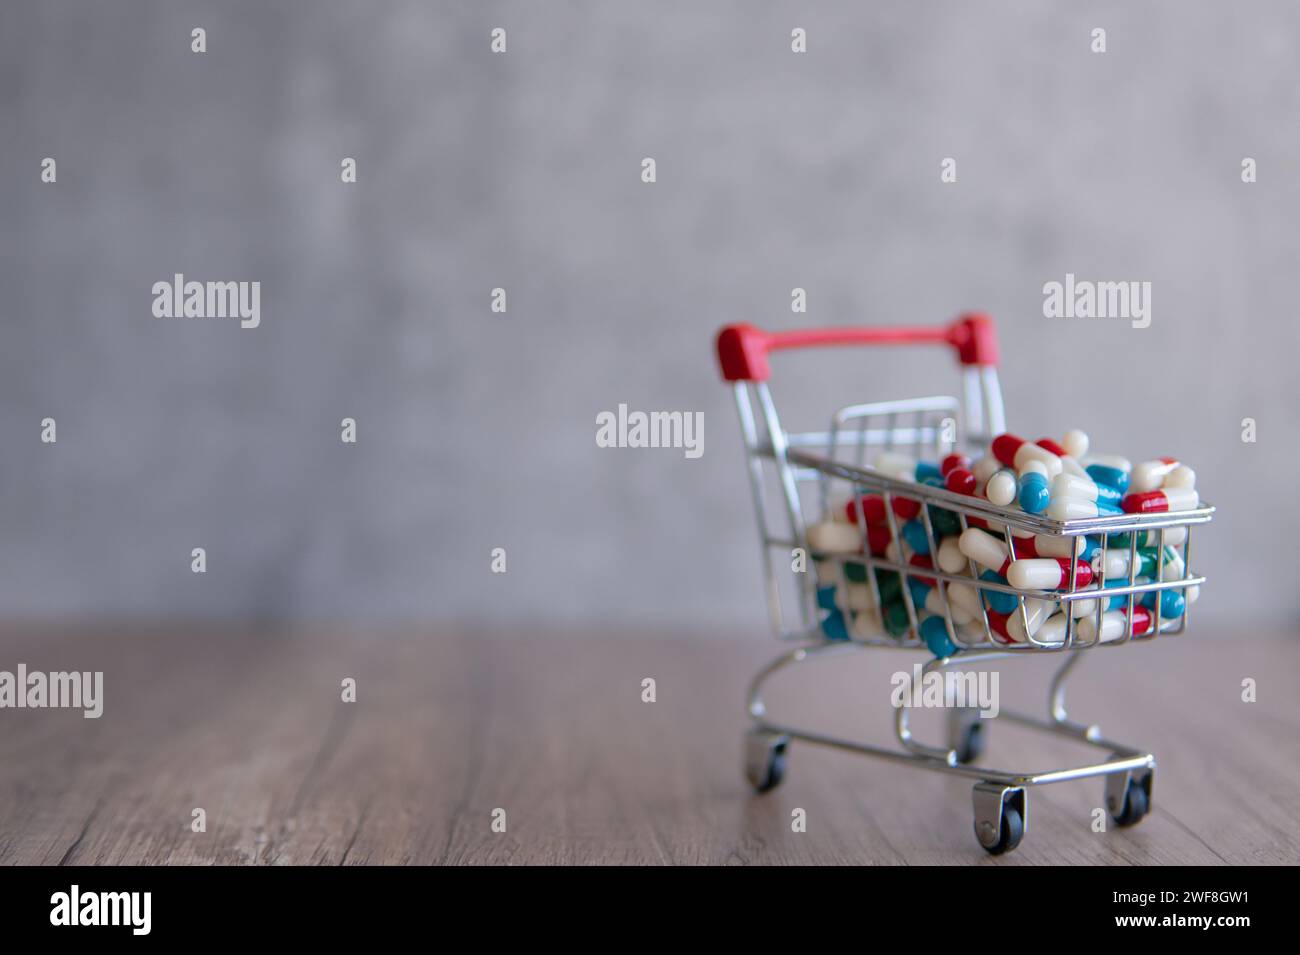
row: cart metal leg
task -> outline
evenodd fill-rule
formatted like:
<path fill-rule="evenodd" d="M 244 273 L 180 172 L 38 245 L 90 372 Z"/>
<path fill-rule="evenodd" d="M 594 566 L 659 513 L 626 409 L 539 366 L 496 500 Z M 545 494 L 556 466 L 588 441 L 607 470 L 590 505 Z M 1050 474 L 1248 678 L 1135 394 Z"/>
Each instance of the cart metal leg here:
<path fill-rule="evenodd" d="M 851 642 L 822 642 L 799 647 L 774 659 L 755 676 L 749 690 L 747 710 L 754 724 L 747 735 L 745 751 L 746 775 L 757 791 L 766 792 L 778 785 L 784 776 L 789 742 L 797 740 L 975 779 L 973 799 L 975 834 L 982 847 L 994 855 L 1014 850 L 1027 830 L 1028 787 L 1105 775 L 1106 807 L 1118 826 L 1136 825 L 1150 810 L 1155 764 L 1154 755 L 1103 738 L 1099 726 L 1070 721 L 1065 706 L 1065 681 L 1076 666 L 1080 651 L 1070 651 L 1050 683 L 1047 719 L 1004 710 L 997 718 L 1109 750 L 1106 761 L 1041 772 L 1009 772 L 973 764 L 980 756 L 969 743 L 970 733 L 977 732 L 981 740 L 987 729 L 971 730 L 988 722 L 965 708 L 949 714 L 949 745 L 941 748 L 920 743 L 911 732 L 907 705 L 895 710 L 895 735 L 902 750 L 848 740 L 770 720 L 761 694 L 764 683 L 782 669 L 814 658 L 838 655 L 866 646 Z M 980 650 L 932 660 L 923 667 L 922 674 L 1008 658 L 1015 654 L 994 650 Z"/>

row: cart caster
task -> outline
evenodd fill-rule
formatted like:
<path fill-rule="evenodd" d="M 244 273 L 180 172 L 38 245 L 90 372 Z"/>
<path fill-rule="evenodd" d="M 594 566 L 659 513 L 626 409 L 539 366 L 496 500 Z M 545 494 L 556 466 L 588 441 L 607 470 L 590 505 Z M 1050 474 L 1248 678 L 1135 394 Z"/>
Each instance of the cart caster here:
<path fill-rule="evenodd" d="M 1108 811 L 1115 824 L 1121 827 L 1130 827 L 1137 824 L 1150 812 L 1153 780 L 1153 773 L 1150 769 L 1144 771 L 1112 774 L 1106 777 L 1106 803 Z"/>
<path fill-rule="evenodd" d="M 978 714 L 979 710 L 965 709 L 956 709 L 949 716 L 949 747 L 956 755 L 958 764 L 971 764 L 977 762 L 984 752 L 986 739 L 985 722 Z"/>
<path fill-rule="evenodd" d="M 757 729 L 747 731 L 745 743 L 745 773 L 748 780 L 758 793 L 765 793 L 777 787 L 784 777 L 786 768 L 786 752 L 790 737 Z"/>
<path fill-rule="evenodd" d="M 989 783 L 979 783 L 974 788 L 973 799 L 975 814 L 974 830 L 980 845 L 992 855 L 1000 855 L 1014 850 L 1022 839 L 1026 828 L 1027 812 L 1027 802 L 1025 789 L 1017 787 L 1010 787 Z"/>

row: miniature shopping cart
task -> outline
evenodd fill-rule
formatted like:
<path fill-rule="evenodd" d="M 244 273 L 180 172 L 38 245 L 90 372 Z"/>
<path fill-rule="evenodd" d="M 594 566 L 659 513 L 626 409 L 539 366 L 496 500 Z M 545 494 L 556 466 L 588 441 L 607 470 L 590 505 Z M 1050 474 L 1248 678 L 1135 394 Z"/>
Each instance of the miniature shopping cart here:
<path fill-rule="evenodd" d="M 1071 720 L 1065 707 L 1065 681 L 1085 651 L 1185 633 L 1191 604 L 1205 579 L 1190 572 L 1191 529 L 1212 519 L 1213 506 L 1156 514 L 1127 514 L 1061 521 L 895 477 L 867 465 L 868 456 L 886 450 L 939 459 L 954 450 L 981 450 L 1006 427 L 996 367 L 997 347 L 993 322 L 986 316 L 968 313 L 946 327 L 851 327 L 769 333 L 744 323 L 723 327 L 716 341 L 723 378 L 734 386 L 759 529 L 768 608 L 779 637 L 802 644 L 759 671 L 749 690 L 745 761 L 747 778 L 760 793 L 774 788 L 784 776 L 788 743 L 796 739 L 974 779 L 974 831 L 981 846 L 996 855 L 1017 847 L 1027 827 L 1027 787 L 1104 775 L 1106 808 L 1119 826 L 1134 825 L 1150 811 L 1155 760 L 1151 754 L 1105 739 L 1097 726 Z M 1028 654 L 1057 653 L 1062 661 L 1050 683 L 1046 719 L 1004 710 L 1000 718 L 1093 745 L 1109 753 L 1102 762 L 1032 773 L 980 767 L 985 724 L 972 706 L 949 708 L 947 746 L 918 742 L 909 727 L 908 693 L 894 715 L 898 748 L 869 745 L 783 724 L 769 716 L 760 693 L 767 679 L 788 665 L 857 647 L 927 649 L 918 620 L 939 615 L 951 641 L 947 652 L 924 665 L 921 676 Z M 891 541 L 900 542 L 898 501 L 917 509 L 931 554 L 936 552 L 936 521 L 983 527 L 1001 535 L 1014 556 L 1016 540 L 1054 538 L 1068 552 L 1069 574 L 1060 590 L 1031 590 L 980 580 L 979 591 L 1008 595 L 1022 624 L 1018 642 L 999 633 L 982 595 L 977 618 L 955 623 L 951 587 L 971 584 L 981 570 L 954 574 L 905 559 L 901 546 L 883 550 L 870 540 L 865 515 L 857 524 L 862 541 L 851 553 L 825 553 L 811 547 L 807 529 L 839 500 L 860 501 L 866 494 L 882 498 Z M 838 410 L 826 432 L 793 433 L 783 430 L 769 386 L 769 353 L 795 347 L 940 343 L 955 349 L 962 369 L 964 398 L 935 397 L 856 405 Z M 1049 638 L 1033 632 L 1027 614 L 1036 601 L 1054 601 L 1065 621 Z M 1084 536 L 1101 543 L 1100 574 L 1084 587 L 1076 572 Z M 907 617 L 884 626 L 882 587 L 893 580 L 894 604 L 901 598 Z M 920 579 L 937 591 L 939 603 L 919 608 L 910 583 Z M 856 583 L 864 611 L 853 616 L 834 595 Z M 1161 613 L 1172 590 L 1183 599 L 1176 619 Z M 1107 579 L 1109 550 L 1128 573 Z M 1125 624 L 1117 629 L 1114 608 L 1119 604 Z M 801 568 L 800 553 L 812 559 Z"/>

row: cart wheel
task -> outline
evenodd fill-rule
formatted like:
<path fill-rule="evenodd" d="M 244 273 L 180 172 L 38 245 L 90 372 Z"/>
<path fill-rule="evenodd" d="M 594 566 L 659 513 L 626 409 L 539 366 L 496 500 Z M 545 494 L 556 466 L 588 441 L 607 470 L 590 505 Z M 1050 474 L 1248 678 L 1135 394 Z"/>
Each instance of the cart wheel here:
<path fill-rule="evenodd" d="M 957 755 L 958 762 L 962 764 L 970 764 L 976 762 L 984 752 L 985 744 L 984 724 L 977 721 L 966 725 L 962 731 L 957 744 L 953 747 Z"/>
<path fill-rule="evenodd" d="M 983 782 L 975 785 L 973 794 L 974 816 L 974 832 L 981 846 L 992 855 L 1000 855 L 1014 850 L 1020 843 L 1025 833 L 1028 804 L 1024 788 L 993 783 Z"/>
<path fill-rule="evenodd" d="M 758 793 L 765 793 L 775 788 L 783 780 L 786 769 L 786 751 L 790 739 L 786 736 L 761 730 L 751 730 L 746 734 L 745 747 L 745 773 L 748 780 Z"/>
<path fill-rule="evenodd" d="M 980 825 L 976 823 L 976 835 L 984 849 L 991 855 L 1000 855 L 1011 851 L 1018 847 L 1023 837 L 1024 831 L 1023 819 L 1018 809 L 1010 805 L 1005 805 L 1002 811 L 1000 832 L 998 840 L 991 845 L 984 842 L 984 837 L 980 831 Z"/>
<path fill-rule="evenodd" d="M 1131 779 L 1126 787 L 1122 804 L 1118 812 L 1113 807 L 1110 814 L 1115 823 L 1121 827 L 1131 827 L 1141 821 L 1147 814 L 1149 810 L 1149 798 L 1146 790 L 1136 779 Z"/>

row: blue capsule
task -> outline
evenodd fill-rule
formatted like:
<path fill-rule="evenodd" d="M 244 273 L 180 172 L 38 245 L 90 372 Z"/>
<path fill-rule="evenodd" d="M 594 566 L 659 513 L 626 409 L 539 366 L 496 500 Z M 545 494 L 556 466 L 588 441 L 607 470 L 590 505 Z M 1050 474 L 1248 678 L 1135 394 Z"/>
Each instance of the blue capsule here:
<path fill-rule="evenodd" d="M 958 649 L 949 636 L 944 618 L 940 616 L 931 616 L 921 622 L 920 628 L 922 637 L 927 646 L 935 656 L 941 658 L 953 655 Z"/>
<path fill-rule="evenodd" d="M 1160 615 L 1166 619 L 1173 619 L 1182 616 L 1186 608 L 1185 598 L 1177 590 L 1167 589 L 1158 592 L 1160 596 Z M 1141 595 L 1140 604 L 1149 610 L 1154 610 L 1156 603 L 1156 591 L 1150 591 Z"/>
<path fill-rule="evenodd" d="M 819 608 L 824 610 L 833 611 L 837 609 L 836 598 L 836 585 L 818 586 L 816 593 L 816 601 Z"/>
<path fill-rule="evenodd" d="M 849 639 L 849 635 L 846 622 L 843 613 L 838 610 L 833 610 L 822 622 L 821 627 L 827 639 L 833 641 L 845 641 Z"/>
<path fill-rule="evenodd" d="M 990 608 L 996 612 L 1005 614 L 1013 611 L 1018 605 L 1018 600 L 1015 595 L 995 590 L 983 589 L 981 591 Z M 994 571 L 986 570 L 979 575 L 981 580 L 1006 585 L 1006 579 Z"/>
<path fill-rule="evenodd" d="M 1120 508 L 1123 492 L 1118 488 L 1108 483 L 1099 481 L 1093 481 L 1097 492 L 1096 501 L 1099 507 L 1104 504 Z"/>
<path fill-rule="evenodd" d="M 1085 538 L 1084 546 L 1079 559 L 1085 562 L 1090 562 L 1101 550 L 1100 538 L 1090 536 Z"/>
<path fill-rule="evenodd" d="M 929 478 L 938 478 L 942 487 L 942 474 L 939 465 L 929 462 L 922 461 L 917 463 L 915 471 L 915 477 L 918 482 L 929 483 Z"/>
<path fill-rule="evenodd" d="M 920 520 L 913 519 L 905 523 L 901 528 L 900 533 L 904 540 L 915 553 L 928 555 L 930 551 L 930 545 L 923 525 Z"/>
<path fill-rule="evenodd" d="M 915 578 L 909 576 L 908 581 L 909 588 L 915 608 L 920 609 L 924 608 L 929 592 L 931 588 L 929 584 Z"/>
<path fill-rule="evenodd" d="M 1115 490 L 1121 494 L 1128 488 L 1129 478 L 1127 473 L 1121 469 L 1099 464 L 1090 464 L 1085 469 L 1089 476 L 1099 485 L 1105 485 Z"/>
<path fill-rule="evenodd" d="M 1046 476 L 1036 471 L 1026 471 L 1020 476 L 1018 500 L 1022 509 L 1028 513 L 1037 514 L 1045 510 L 1050 502 L 1050 486 Z"/>

